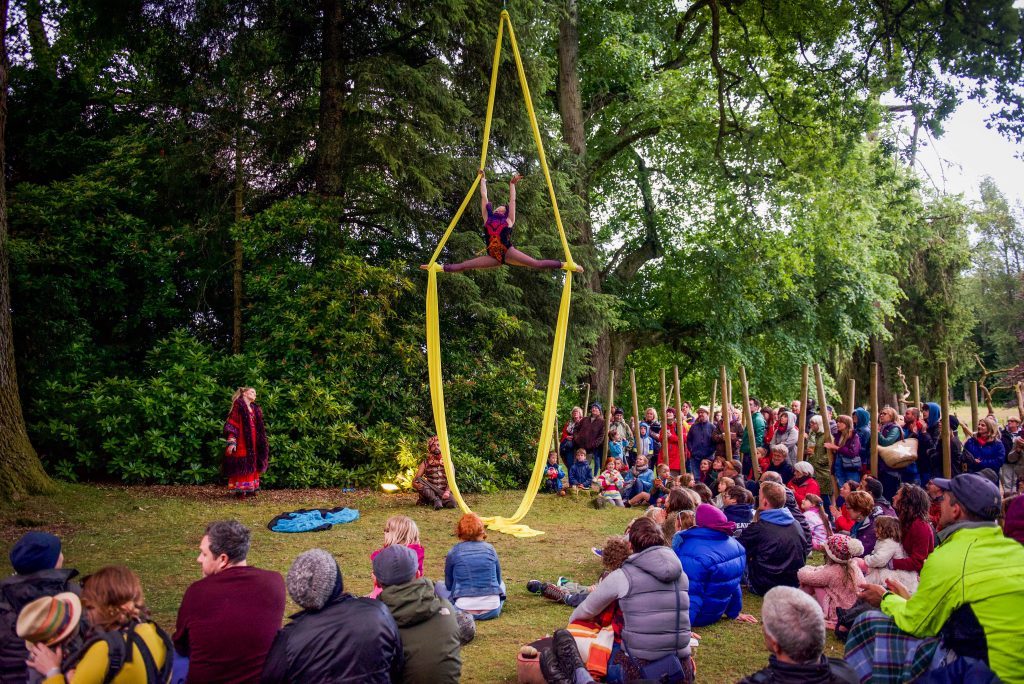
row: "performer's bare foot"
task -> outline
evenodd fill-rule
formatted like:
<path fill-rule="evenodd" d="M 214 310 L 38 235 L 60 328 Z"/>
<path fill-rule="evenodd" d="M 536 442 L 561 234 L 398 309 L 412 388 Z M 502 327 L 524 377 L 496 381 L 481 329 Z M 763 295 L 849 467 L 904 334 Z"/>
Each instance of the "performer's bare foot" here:
<path fill-rule="evenodd" d="M 584 271 L 583 267 L 579 264 L 575 264 L 575 268 L 573 270 L 578 273 L 583 273 Z"/>
<path fill-rule="evenodd" d="M 430 268 L 429 264 L 424 264 L 419 267 L 422 270 L 428 271 L 431 269 Z"/>

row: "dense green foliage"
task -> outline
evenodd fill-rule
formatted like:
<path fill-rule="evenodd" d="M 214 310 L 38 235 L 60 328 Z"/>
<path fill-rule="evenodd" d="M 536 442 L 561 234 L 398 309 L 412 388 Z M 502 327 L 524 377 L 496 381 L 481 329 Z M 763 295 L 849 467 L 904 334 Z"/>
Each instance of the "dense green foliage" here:
<path fill-rule="evenodd" d="M 423 349 L 423 275 L 415 266 L 426 261 L 476 171 L 497 13 L 493 1 L 347 3 L 271 0 L 142 3 L 89 0 L 71 5 L 45 1 L 15 7 L 9 131 L 11 260 L 16 353 L 30 434 L 51 470 L 65 477 L 110 477 L 129 481 L 209 482 L 218 480 L 221 427 L 233 387 L 254 385 L 266 412 L 274 461 L 268 485 L 335 485 L 393 478 L 415 466 L 433 426 Z M 832 393 L 880 354 L 935 388 L 938 360 L 951 361 L 954 381 L 970 371 L 975 347 L 996 365 L 1021 362 L 1012 308 L 969 306 L 969 289 L 980 303 L 1021 280 L 1018 249 L 1016 271 L 983 277 L 1020 237 L 1006 232 L 993 187 L 980 215 L 956 199 L 923 193 L 899 144 L 904 113 L 936 134 L 959 98 L 991 96 L 998 106 L 992 124 L 1020 139 L 1022 13 L 1006 0 L 881 6 L 871 2 L 672 2 L 522 0 L 510 6 L 574 255 L 588 268 L 576 281 L 560 415 L 581 399 L 580 382 L 593 381 L 593 398 L 606 398 L 605 371 L 617 370 L 619 401 L 629 398 L 623 370 L 636 368 L 641 404 L 658 404 L 657 369 L 678 363 L 685 397 L 705 401 L 718 364 L 747 367 L 754 393 L 775 401 L 796 392 L 801 363 L 822 361 Z M 463 487 L 481 489 L 524 484 L 534 455 L 561 274 L 501 269 L 442 278 L 442 333 L 449 424 Z M 504 202 L 506 176 L 521 170 L 516 246 L 552 258 L 561 253 L 508 50 L 501 64 L 490 155 L 491 197 Z M 440 260 L 468 259 L 481 249 L 475 201 Z M 235 243 L 242 245 L 242 354 L 231 355 Z M 974 222 L 992 249 L 977 250 L 971 279 L 967 228 Z M 970 90 L 949 86 L 966 76 Z"/>

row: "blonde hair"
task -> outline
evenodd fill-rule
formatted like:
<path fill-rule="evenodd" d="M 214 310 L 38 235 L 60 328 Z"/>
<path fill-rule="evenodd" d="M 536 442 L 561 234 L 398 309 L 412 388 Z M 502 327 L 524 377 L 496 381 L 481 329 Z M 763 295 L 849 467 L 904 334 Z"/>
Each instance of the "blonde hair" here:
<path fill-rule="evenodd" d="M 254 390 L 254 388 L 248 387 L 238 387 L 232 396 L 232 406 L 239 399 L 240 399 L 245 392 L 251 389 Z"/>
<path fill-rule="evenodd" d="M 420 535 L 417 524 L 409 517 L 402 515 L 390 516 L 386 522 L 384 530 L 384 546 L 399 545 L 407 546 L 411 544 L 420 545 Z"/>
<path fill-rule="evenodd" d="M 982 418 L 980 422 L 984 422 L 988 429 L 988 435 L 986 436 L 986 440 L 990 441 L 994 440 L 999 441 L 1001 433 L 996 420 L 994 416 L 989 415 Z"/>
<path fill-rule="evenodd" d="M 897 419 L 898 415 L 897 410 L 890 406 L 886 406 L 880 410 L 878 415 L 887 414 L 891 416 L 891 422 L 895 423 Z"/>

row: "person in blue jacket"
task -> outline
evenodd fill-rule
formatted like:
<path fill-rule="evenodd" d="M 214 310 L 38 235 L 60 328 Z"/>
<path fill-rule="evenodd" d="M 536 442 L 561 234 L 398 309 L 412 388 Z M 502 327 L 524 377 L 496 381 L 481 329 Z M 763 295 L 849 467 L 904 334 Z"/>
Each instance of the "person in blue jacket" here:
<path fill-rule="evenodd" d="M 558 462 L 558 452 L 552 449 L 549 454 L 547 467 L 543 484 L 544 491 L 557 494 L 565 497 L 566 475 L 565 469 Z"/>
<path fill-rule="evenodd" d="M 568 477 L 569 487 L 573 489 L 590 489 L 594 476 L 585 449 L 576 449 L 575 460 L 569 471 Z"/>
<path fill-rule="evenodd" d="M 679 558 L 689 582 L 689 594 L 690 598 L 689 615 L 691 627 L 710 625 L 723 617 L 756 623 L 756 619 L 742 613 L 742 595 L 741 582 L 746 566 L 746 550 L 732 535 L 736 524 L 728 521 L 722 511 L 710 504 L 702 504 L 697 507 L 695 516 L 696 526 L 676 533 L 672 542 L 673 550 Z"/>
<path fill-rule="evenodd" d="M 997 423 L 994 417 L 990 415 L 979 421 L 976 432 L 972 434 L 965 424 L 960 424 L 968 438 L 963 445 L 962 457 L 970 473 L 976 473 L 986 468 L 991 469 L 998 473 L 1004 462 L 1006 454 Z"/>
<path fill-rule="evenodd" d="M 860 448 L 860 457 L 861 471 L 865 472 L 870 462 L 871 426 L 870 416 L 867 410 L 861 407 L 856 407 L 853 413 L 854 430 L 859 438 Z"/>
<path fill-rule="evenodd" d="M 631 470 L 632 479 L 628 489 L 624 490 L 623 497 L 627 505 L 631 506 L 649 502 L 651 492 L 653 487 L 654 473 L 649 467 L 647 456 L 637 455 L 636 464 Z"/>

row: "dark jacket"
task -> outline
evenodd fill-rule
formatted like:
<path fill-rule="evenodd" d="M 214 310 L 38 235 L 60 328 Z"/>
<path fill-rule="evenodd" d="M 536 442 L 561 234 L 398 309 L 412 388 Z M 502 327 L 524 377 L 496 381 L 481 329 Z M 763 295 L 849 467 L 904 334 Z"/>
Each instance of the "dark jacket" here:
<path fill-rule="evenodd" d="M 397 625 L 385 605 L 379 601 L 343 593 L 330 601 L 319 611 L 302 611 L 292 616 L 292 621 L 279 632 L 268 655 L 261 678 L 261 683 L 314 682 L 326 684 L 400 682 L 403 663 L 402 646 Z"/>
<path fill-rule="evenodd" d="M 1004 462 L 1006 453 L 1001 439 L 990 439 L 983 444 L 975 437 L 971 437 L 963 444 L 963 459 L 966 463 L 969 472 L 977 472 L 983 469 L 988 468 L 998 473 Z"/>
<path fill-rule="evenodd" d="M 388 607 L 399 628 L 404 658 L 402 681 L 407 684 L 432 684 L 454 683 L 460 681 L 461 667 L 459 628 L 454 609 L 448 601 L 439 598 L 435 593 L 433 583 L 428 578 L 420 578 L 404 584 L 385 587 L 378 599 Z"/>
<path fill-rule="evenodd" d="M 593 479 L 593 473 L 588 460 L 581 462 L 575 460 L 569 470 L 568 477 L 569 486 L 583 485 L 585 487 L 590 487 Z"/>
<path fill-rule="evenodd" d="M 781 465 L 775 465 L 773 462 L 769 464 L 767 471 L 776 472 L 781 476 L 784 485 L 788 485 L 794 476 L 795 472 L 794 467 L 790 464 L 788 460 L 784 460 Z"/>
<path fill-rule="evenodd" d="M 724 616 L 731 619 L 737 618 L 742 609 L 742 590 L 740 585 L 746 566 L 745 548 L 726 532 L 700 527 L 695 527 L 675 533 L 672 546 L 689 581 L 689 614 L 691 627 L 698 627 L 714 623 Z"/>
<path fill-rule="evenodd" d="M 870 417 L 868 411 L 858 406 L 854 411 L 854 431 L 858 434 L 860 445 L 860 456 L 862 465 L 866 465 L 870 463 L 870 454 L 871 434 Z"/>
<path fill-rule="evenodd" d="M 690 453 L 690 458 L 694 459 L 698 461 L 706 458 L 712 459 L 715 452 L 715 444 L 713 440 L 714 427 L 710 421 L 703 422 L 695 421 L 690 427 L 686 437 L 686 445 Z"/>
<path fill-rule="evenodd" d="M 28 657 L 24 639 L 19 638 L 16 633 L 17 616 L 24 606 L 39 598 L 66 592 L 80 593 L 79 585 L 71 580 L 79 573 L 72 569 L 49 569 L 22 576 L 16 575 L 0 580 L 0 683 L 13 684 L 29 681 L 29 671 L 25 661 Z M 77 635 L 70 646 L 65 644 L 65 652 L 75 652 L 82 644 L 81 635 Z M 41 681 L 42 677 L 34 676 L 32 681 Z"/>
<path fill-rule="evenodd" d="M 574 433 L 573 439 L 574 449 L 582 448 L 590 452 L 595 451 L 603 446 L 605 439 L 605 421 L 603 417 L 598 418 L 588 415 L 577 426 Z"/>
<path fill-rule="evenodd" d="M 854 670 L 844 660 L 837 658 L 826 658 L 823 654 L 817 662 L 801 664 L 783 663 L 773 655 L 769 657 L 769 666 L 741 680 L 739 684 L 859 684 L 859 678 Z"/>
<path fill-rule="evenodd" d="M 738 538 L 746 549 L 748 570 L 751 588 L 757 595 L 762 595 L 775 586 L 781 585 L 798 587 L 797 571 L 805 564 L 803 533 L 800 526 L 795 520 L 789 510 L 784 508 L 761 511 L 759 520 L 748 526 Z"/>
<path fill-rule="evenodd" d="M 723 511 L 727 519 L 737 525 L 733 537 L 739 537 L 743 530 L 752 523 L 754 516 L 754 508 L 752 504 L 740 503 L 724 506 Z"/>

